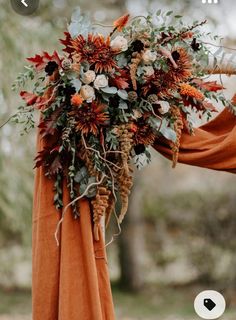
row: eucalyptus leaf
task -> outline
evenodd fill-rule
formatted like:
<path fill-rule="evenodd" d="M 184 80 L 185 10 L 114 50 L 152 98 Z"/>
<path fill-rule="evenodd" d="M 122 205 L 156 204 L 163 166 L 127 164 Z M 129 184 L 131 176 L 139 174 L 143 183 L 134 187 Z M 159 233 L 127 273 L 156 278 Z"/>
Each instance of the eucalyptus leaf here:
<path fill-rule="evenodd" d="M 76 174 L 74 178 L 75 182 L 79 183 L 84 180 L 88 177 L 88 172 L 86 167 L 85 166 L 81 168 Z"/>
<path fill-rule="evenodd" d="M 126 102 L 122 101 L 120 101 L 119 106 L 119 108 L 123 110 L 128 109 L 128 106 Z"/>
<path fill-rule="evenodd" d="M 101 88 L 99 89 L 105 93 L 110 94 L 116 94 L 118 90 L 117 89 L 116 87 L 107 87 L 103 88 Z"/>
<path fill-rule="evenodd" d="M 119 97 L 123 99 L 123 100 L 127 100 L 128 98 L 128 94 L 126 90 L 118 90 L 117 95 L 118 93 Z"/>
<path fill-rule="evenodd" d="M 173 129 L 168 126 L 168 122 L 164 119 L 163 119 L 161 128 L 160 129 L 161 134 L 167 139 L 173 141 L 171 142 L 175 142 L 177 138 L 176 133 Z"/>
<path fill-rule="evenodd" d="M 76 92 L 80 92 L 79 91 L 81 88 L 82 82 L 78 79 L 75 79 L 71 80 L 71 83 L 76 90 Z"/>
<path fill-rule="evenodd" d="M 82 36 L 87 37 L 92 28 L 92 25 L 90 19 L 88 15 L 81 15 L 81 12 L 79 7 L 78 6 L 72 15 L 71 19 L 71 23 L 68 26 L 68 30 L 72 38 L 76 38 L 79 34 L 84 35 Z"/>

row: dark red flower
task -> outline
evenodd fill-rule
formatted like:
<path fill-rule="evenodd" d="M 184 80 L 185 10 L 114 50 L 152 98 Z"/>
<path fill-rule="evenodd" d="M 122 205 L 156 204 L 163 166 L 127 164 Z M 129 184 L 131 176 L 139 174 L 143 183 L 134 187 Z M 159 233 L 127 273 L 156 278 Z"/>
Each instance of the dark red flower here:
<path fill-rule="evenodd" d="M 112 49 L 110 45 L 110 39 L 108 36 L 106 39 L 101 35 L 97 35 L 89 34 L 86 40 L 81 34 L 75 39 L 71 39 L 69 47 L 73 49 L 72 53 L 75 57 L 76 62 L 81 62 L 85 61 L 94 66 L 96 72 L 111 72 L 113 68 L 117 66 L 114 60 L 114 56 L 118 53 Z"/>
<path fill-rule="evenodd" d="M 70 116 L 74 117 L 76 130 L 81 132 L 86 135 L 90 133 L 94 135 L 98 135 L 100 126 L 108 125 L 109 123 L 109 115 L 107 111 L 106 112 L 107 106 L 97 101 L 93 101 L 92 103 L 86 103 L 79 107 L 74 108 L 73 111 L 70 112 Z"/>

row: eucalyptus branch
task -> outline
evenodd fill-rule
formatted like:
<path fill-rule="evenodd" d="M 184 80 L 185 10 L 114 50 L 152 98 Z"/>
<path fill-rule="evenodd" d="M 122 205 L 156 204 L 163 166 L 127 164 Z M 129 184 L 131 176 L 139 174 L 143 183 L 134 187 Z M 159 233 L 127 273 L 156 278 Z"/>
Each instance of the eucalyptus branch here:
<path fill-rule="evenodd" d="M 178 38 L 182 36 L 188 32 L 192 31 L 194 29 L 207 23 L 207 20 L 204 20 L 204 21 L 197 23 L 191 26 L 186 29 L 181 31 L 177 34 L 173 34 L 172 36 L 168 37 L 162 41 L 159 45 L 162 45 L 168 43 L 168 42 Z"/>
<path fill-rule="evenodd" d="M 214 46 L 215 47 L 229 50 L 236 51 L 236 48 L 233 48 L 222 45 L 218 45 L 208 42 L 201 41 L 201 43 L 205 44 L 206 45 Z"/>

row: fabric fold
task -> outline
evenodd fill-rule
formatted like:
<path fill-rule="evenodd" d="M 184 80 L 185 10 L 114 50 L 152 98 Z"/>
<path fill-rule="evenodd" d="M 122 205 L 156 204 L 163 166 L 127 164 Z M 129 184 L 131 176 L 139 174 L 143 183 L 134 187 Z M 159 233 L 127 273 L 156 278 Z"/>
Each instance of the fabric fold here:
<path fill-rule="evenodd" d="M 53 202 L 54 193 L 53 188 L 53 181 L 44 176 L 43 168 L 37 168 L 35 174 L 34 204 L 33 207 L 33 266 L 32 289 L 33 315 L 33 320 L 111 320 L 115 319 L 107 262 L 103 237 L 100 235 L 100 241 L 96 242 L 93 240 L 92 225 L 89 203 L 85 200 L 80 201 L 80 210 L 81 218 L 74 220 L 70 207 L 66 213 L 59 234 L 59 240 L 60 246 L 58 247 L 54 236 L 57 225 L 61 217 L 60 213 L 55 208 Z M 64 206 L 69 203 L 69 193 L 66 184 L 64 180 L 63 193 Z M 38 133 L 37 151 L 42 150 L 44 145 L 44 141 Z"/>
<path fill-rule="evenodd" d="M 236 173 L 236 117 L 226 108 L 213 120 L 194 130 L 194 135 L 190 135 L 186 130 L 183 131 L 181 139 L 181 144 L 179 154 L 179 162 L 182 163 L 205 168 Z M 155 150 L 159 152 L 168 159 L 171 159 L 172 153 L 169 142 L 164 139 L 157 139 L 154 145 Z"/>

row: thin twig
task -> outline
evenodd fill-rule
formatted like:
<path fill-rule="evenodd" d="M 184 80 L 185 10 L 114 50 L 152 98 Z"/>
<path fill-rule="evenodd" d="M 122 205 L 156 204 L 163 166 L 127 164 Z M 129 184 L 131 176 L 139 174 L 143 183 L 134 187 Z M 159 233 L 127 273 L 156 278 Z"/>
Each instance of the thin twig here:
<path fill-rule="evenodd" d="M 229 50 L 236 51 L 236 48 L 233 48 L 227 47 L 223 45 L 218 45 L 208 42 L 201 41 L 201 43 L 208 45 L 209 45 L 220 48 Z"/>
<path fill-rule="evenodd" d="M 18 114 L 18 112 L 12 115 L 4 122 L 0 125 L 0 129 L 4 127 L 7 123 L 9 123 L 12 118 Z"/>
<path fill-rule="evenodd" d="M 108 163 L 109 163 L 118 169 L 122 169 L 114 163 L 108 160 L 101 156 L 100 152 L 97 150 L 91 147 L 88 147 L 84 138 L 84 135 L 83 134 L 81 135 L 83 143 L 86 149 L 94 152 L 97 153 L 100 159 Z"/>
<path fill-rule="evenodd" d="M 57 245 L 58 247 L 59 245 L 58 234 L 61 224 L 63 223 L 66 212 L 69 207 L 74 204 L 85 196 L 90 188 L 94 186 L 100 185 L 103 181 L 106 176 L 107 175 L 103 174 L 102 175 L 101 179 L 97 182 L 92 183 L 89 185 L 87 187 L 83 193 L 79 196 L 66 205 L 66 206 L 63 210 L 61 219 L 60 220 L 57 225 L 55 233 L 55 237 Z"/>

